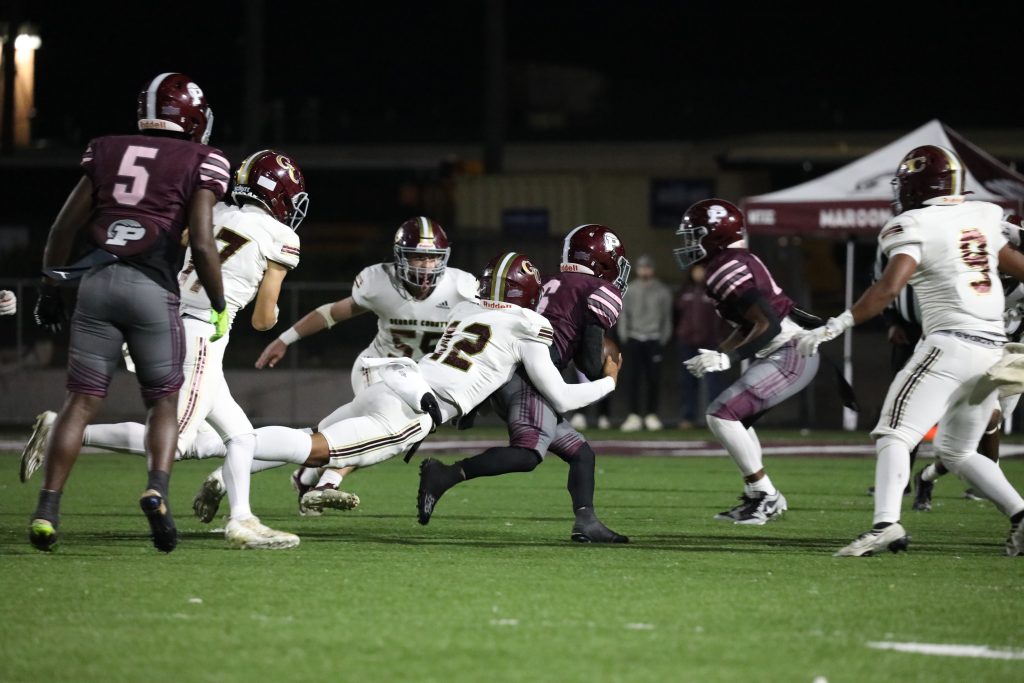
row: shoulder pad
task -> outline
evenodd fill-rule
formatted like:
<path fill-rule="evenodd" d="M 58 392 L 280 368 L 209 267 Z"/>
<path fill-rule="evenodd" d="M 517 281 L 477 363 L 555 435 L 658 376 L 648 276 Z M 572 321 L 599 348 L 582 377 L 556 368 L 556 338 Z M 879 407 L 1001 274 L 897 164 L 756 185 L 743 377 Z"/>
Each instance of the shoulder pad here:
<path fill-rule="evenodd" d="M 538 341 L 548 346 L 553 343 L 553 329 L 550 322 L 543 316 L 531 310 L 525 308 L 520 310 L 523 332 L 526 339 L 533 341 Z"/>
<path fill-rule="evenodd" d="M 390 279 L 384 269 L 384 264 L 378 263 L 365 268 L 354 278 L 351 296 L 355 303 L 364 308 L 373 309 L 372 301 L 377 297 L 382 286 L 391 287 Z"/>
<path fill-rule="evenodd" d="M 893 248 L 909 244 L 919 244 L 923 242 L 920 225 L 916 219 L 904 213 L 891 219 L 884 225 L 879 234 L 879 244 L 884 253 L 888 254 Z"/>
<path fill-rule="evenodd" d="M 473 300 L 477 298 L 479 290 L 479 283 L 477 279 L 473 274 L 457 269 L 448 268 L 447 272 L 456 276 L 456 290 L 461 297 L 467 300 Z"/>
<path fill-rule="evenodd" d="M 290 269 L 293 269 L 298 266 L 300 257 L 300 239 L 297 233 L 293 230 L 273 220 L 282 229 L 276 230 L 273 239 L 272 253 L 268 258 Z"/>

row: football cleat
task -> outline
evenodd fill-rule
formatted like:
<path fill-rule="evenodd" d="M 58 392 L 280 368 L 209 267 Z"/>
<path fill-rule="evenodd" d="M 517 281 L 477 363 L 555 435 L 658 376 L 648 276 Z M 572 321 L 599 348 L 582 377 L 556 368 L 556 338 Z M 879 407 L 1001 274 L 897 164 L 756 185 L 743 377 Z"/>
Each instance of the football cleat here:
<path fill-rule="evenodd" d="M 875 552 L 887 549 L 894 553 L 907 550 L 911 539 L 898 521 L 882 529 L 873 529 L 861 535 L 851 543 L 834 553 L 834 557 L 853 557 L 872 556 Z"/>
<path fill-rule="evenodd" d="M 217 468 L 206 478 L 194 497 L 192 506 L 195 515 L 202 523 L 210 523 L 216 516 L 221 501 L 226 494 L 226 490 L 221 469 Z"/>
<path fill-rule="evenodd" d="M 300 501 L 300 514 L 303 514 L 303 510 L 309 511 L 311 510 L 318 514 L 325 508 L 341 510 L 348 510 L 356 508 L 360 503 L 359 497 L 354 494 L 340 490 L 331 485 L 325 485 L 312 488 L 303 495 Z"/>
<path fill-rule="evenodd" d="M 299 537 L 290 533 L 275 530 L 262 524 L 257 517 L 252 516 L 240 521 L 229 519 L 225 529 L 225 537 L 230 546 L 241 549 L 286 549 L 298 546 L 300 542 Z"/>
<path fill-rule="evenodd" d="M 19 476 L 21 482 L 26 482 L 39 467 L 43 463 L 46 445 L 49 439 L 49 435 L 57 415 L 54 411 L 45 411 L 38 415 L 29 438 L 22 452 Z"/>
<path fill-rule="evenodd" d="M 913 510 L 924 511 L 931 511 L 932 495 L 934 487 L 934 482 L 925 481 L 922 477 L 923 469 L 914 474 L 914 500 L 912 506 Z"/>
<path fill-rule="evenodd" d="M 29 539 L 32 545 L 39 550 L 48 552 L 53 550 L 58 540 L 58 534 L 55 525 L 46 519 L 34 519 L 30 525 Z"/>
<path fill-rule="evenodd" d="M 293 472 L 291 476 L 291 481 L 293 489 L 297 492 L 298 500 L 298 511 L 301 516 L 311 516 L 309 517 L 321 516 L 322 512 L 318 509 L 306 508 L 303 504 L 303 498 L 306 493 L 314 488 L 314 486 L 302 483 L 301 476 L 304 468 L 300 467 Z"/>
<path fill-rule="evenodd" d="M 420 463 L 420 483 L 417 498 L 417 506 L 418 520 L 421 525 L 427 525 L 440 498 L 447 490 L 462 480 L 461 469 L 453 465 L 447 465 L 433 458 L 427 458 Z"/>
<path fill-rule="evenodd" d="M 162 552 L 169 553 L 175 549 L 177 542 L 177 530 L 172 516 L 164 498 L 156 489 L 148 489 L 140 496 L 139 504 L 149 523 L 151 531 L 151 538 L 155 547 Z"/>
<path fill-rule="evenodd" d="M 744 525 L 762 525 L 781 516 L 788 508 L 788 504 L 781 492 L 777 491 L 773 495 L 762 492 L 743 493 L 739 498 L 740 503 L 731 509 L 714 515 L 714 519 L 721 521 L 726 521 Z"/>
<path fill-rule="evenodd" d="M 603 543 L 624 544 L 629 542 L 629 538 L 615 532 L 604 525 L 589 508 L 582 508 L 576 512 L 576 521 L 572 529 L 570 540 L 581 543 Z"/>
<path fill-rule="evenodd" d="M 630 414 L 622 424 L 619 429 L 624 432 L 633 432 L 638 431 L 642 428 L 643 424 L 642 418 L 636 414 Z"/>
<path fill-rule="evenodd" d="M 1024 556 L 1024 522 L 1011 525 L 1010 533 L 1007 539 L 1005 549 L 1006 555 L 1011 557 Z"/>

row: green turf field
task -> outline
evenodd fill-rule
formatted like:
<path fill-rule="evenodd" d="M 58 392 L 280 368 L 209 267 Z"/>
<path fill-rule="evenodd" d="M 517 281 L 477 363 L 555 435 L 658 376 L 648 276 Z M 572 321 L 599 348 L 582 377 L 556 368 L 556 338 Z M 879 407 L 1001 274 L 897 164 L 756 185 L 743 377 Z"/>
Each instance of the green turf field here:
<path fill-rule="evenodd" d="M 301 534 L 299 549 L 275 552 L 235 551 L 190 515 L 191 495 L 212 464 L 186 461 L 176 467 L 170 493 L 182 535 L 177 551 L 167 557 L 151 549 L 136 499 L 145 481 L 143 460 L 129 456 L 83 454 L 65 493 L 59 552 L 43 555 L 27 545 L 26 530 L 40 481 L 18 484 L 16 455 L 0 455 L 0 681 L 580 681 L 857 681 L 1024 681 L 1023 661 L 934 656 L 869 649 L 868 641 L 983 645 L 1019 653 L 1024 646 L 1024 561 L 1001 556 L 1008 523 L 988 503 L 963 500 L 961 483 L 949 477 L 937 485 L 935 511 L 903 516 L 913 539 L 909 555 L 837 560 L 830 554 L 870 525 L 871 499 L 863 494 L 872 479 L 873 459 L 772 458 L 768 468 L 791 504 L 785 519 L 760 528 L 736 527 L 710 519 L 739 493 L 736 472 L 728 458 L 600 458 L 597 507 L 609 526 L 634 538 L 629 546 L 593 547 L 571 544 L 564 464 L 554 459 L 532 473 L 471 482 L 444 497 L 429 528 L 415 523 L 416 466 L 393 461 L 352 476 L 346 487 L 363 497 L 361 509 L 314 519 L 297 517 L 286 468 L 254 477 L 254 507 L 267 524 Z M 1024 486 L 1024 461 L 1003 464 L 1016 486 Z"/>

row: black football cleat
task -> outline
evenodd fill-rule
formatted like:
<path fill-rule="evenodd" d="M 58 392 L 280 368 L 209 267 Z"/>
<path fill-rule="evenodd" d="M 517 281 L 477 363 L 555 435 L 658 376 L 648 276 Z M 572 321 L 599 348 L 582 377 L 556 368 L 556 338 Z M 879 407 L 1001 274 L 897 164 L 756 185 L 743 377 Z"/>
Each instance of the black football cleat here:
<path fill-rule="evenodd" d="M 453 465 L 446 465 L 433 458 L 427 458 L 420 464 L 420 484 L 417 497 L 417 506 L 418 520 L 421 525 L 427 525 L 440 498 L 447 490 L 462 480 L 458 467 Z"/>
<path fill-rule="evenodd" d="M 603 543 L 624 544 L 630 542 L 628 537 L 617 533 L 607 527 L 599 520 L 590 508 L 580 508 L 576 513 L 576 521 L 571 532 L 570 540 L 581 543 Z"/>
<path fill-rule="evenodd" d="M 152 542 L 157 549 L 168 554 L 175 549 L 177 542 L 177 532 L 173 518 L 163 496 L 154 489 L 149 489 L 140 496 L 139 503 L 150 525 Z"/>
<path fill-rule="evenodd" d="M 915 497 L 912 506 L 913 509 L 919 511 L 930 511 L 932 507 L 932 495 L 934 487 L 934 482 L 930 482 L 923 480 L 922 476 L 923 470 L 920 470 L 915 474 L 914 479 Z"/>
<path fill-rule="evenodd" d="M 49 552 L 53 550 L 58 540 L 58 535 L 55 524 L 46 519 L 38 518 L 31 521 L 30 528 L 29 539 L 32 545 L 39 550 Z"/>
<path fill-rule="evenodd" d="M 571 534 L 570 540 L 581 543 L 605 543 L 622 544 L 629 543 L 629 537 L 621 535 L 606 527 L 600 520 L 595 520 L 585 525 L 578 524 L 574 525 Z"/>

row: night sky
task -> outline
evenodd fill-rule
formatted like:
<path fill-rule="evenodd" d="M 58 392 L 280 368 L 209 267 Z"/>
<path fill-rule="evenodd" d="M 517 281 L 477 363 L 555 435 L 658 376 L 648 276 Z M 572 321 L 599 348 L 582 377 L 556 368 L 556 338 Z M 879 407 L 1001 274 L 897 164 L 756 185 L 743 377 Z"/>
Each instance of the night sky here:
<path fill-rule="evenodd" d="M 964 15 L 942 3 L 929 3 L 927 12 L 875 13 L 859 4 L 818 3 L 812 12 L 773 2 L 751 12 L 747 4 L 589 0 L 506 0 L 508 141 L 696 139 L 778 131 L 905 130 L 938 116 L 957 129 L 1018 127 L 1021 51 L 1017 28 L 1024 13 L 1012 3 L 984 16 Z M 439 0 L 432 2 L 319 3 L 266 2 L 264 138 L 277 143 L 474 142 L 483 136 L 484 2 Z M 203 87 L 216 114 L 214 144 L 236 144 L 242 135 L 244 72 L 255 55 L 244 40 L 244 2 L 162 3 L 6 1 L 0 12 L 9 16 L 18 3 L 23 19 L 36 23 L 44 43 L 37 55 L 37 111 L 34 136 L 52 146 L 77 146 L 93 136 L 132 128 L 135 96 L 142 85 L 162 70 L 187 72 Z"/>

